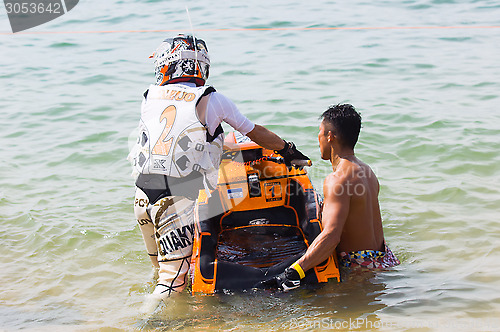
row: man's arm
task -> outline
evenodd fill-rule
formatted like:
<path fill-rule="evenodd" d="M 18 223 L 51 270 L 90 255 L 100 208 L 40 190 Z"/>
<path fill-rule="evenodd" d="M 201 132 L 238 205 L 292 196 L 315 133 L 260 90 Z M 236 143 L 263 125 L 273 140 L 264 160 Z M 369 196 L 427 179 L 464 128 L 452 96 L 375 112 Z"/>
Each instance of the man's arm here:
<path fill-rule="evenodd" d="M 199 103 L 197 106 L 198 115 L 201 120 L 202 124 L 207 125 L 210 130 L 211 128 L 210 135 L 214 133 L 217 126 L 223 121 L 225 121 L 237 130 L 245 134 L 256 143 L 268 149 L 275 150 L 280 150 L 284 148 L 285 143 L 279 136 L 262 126 L 256 124 L 254 125 L 241 113 L 232 101 L 220 93 L 214 92 L 207 96 L 201 98 Z M 245 129 L 250 130 L 247 134 Z M 253 125 L 253 130 L 249 128 Z"/>
<path fill-rule="evenodd" d="M 325 179 L 324 188 L 324 192 L 325 200 L 322 214 L 323 230 L 311 244 L 304 255 L 279 275 L 267 280 L 261 282 L 261 286 L 271 286 L 286 291 L 296 288 L 300 286 L 300 280 L 305 277 L 305 271 L 310 269 L 326 260 L 332 253 L 338 244 L 340 240 L 343 228 L 348 216 L 350 201 L 350 196 L 346 186 L 347 180 L 331 174 Z"/>
<path fill-rule="evenodd" d="M 304 272 L 323 262 L 330 256 L 340 241 L 343 228 L 348 216 L 350 204 L 350 196 L 346 184 L 346 178 L 337 176 L 331 174 L 325 179 L 324 188 L 324 197 L 325 195 L 322 217 L 323 230 L 316 238 L 309 247 L 305 254 L 297 262 Z"/>
<path fill-rule="evenodd" d="M 308 157 L 303 154 L 298 150 L 293 142 L 287 142 L 283 140 L 277 135 L 264 127 L 256 124 L 253 130 L 246 135 L 253 141 L 267 149 L 273 150 L 278 153 L 283 157 L 285 165 L 288 166 L 296 165 L 300 166 L 304 166 L 306 165 L 311 166 L 312 163 Z"/>
<path fill-rule="evenodd" d="M 284 148 L 285 142 L 279 136 L 262 126 L 255 124 L 254 129 L 250 131 L 247 135 L 251 140 L 263 147 L 272 150 L 280 150 Z"/>
<path fill-rule="evenodd" d="M 259 125 L 255 125 L 243 115 L 239 111 L 235 104 L 226 97 L 216 92 L 214 92 L 202 98 L 197 106 L 198 116 L 201 122 L 206 125 L 211 135 L 215 133 L 216 128 L 224 121 L 243 134 L 247 136 L 255 142 L 265 148 L 272 150 L 279 151 L 280 155 L 284 158 L 286 166 L 291 166 L 291 161 L 296 160 L 309 160 L 309 158 L 301 153 L 292 142 L 285 142 L 277 135 L 264 127 Z"/>

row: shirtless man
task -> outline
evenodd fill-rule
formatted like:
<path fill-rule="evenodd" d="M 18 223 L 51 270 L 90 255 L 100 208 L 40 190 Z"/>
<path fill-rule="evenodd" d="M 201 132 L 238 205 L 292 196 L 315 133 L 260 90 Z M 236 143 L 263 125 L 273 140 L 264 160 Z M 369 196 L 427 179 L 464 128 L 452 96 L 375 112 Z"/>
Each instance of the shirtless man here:
<path fill-rule="evenodd" d="M 336 248 L 342 266 L 362 266 L 370 268 L 385 268 L 400 264 L 385 243 L 378 197 L 379 191 L 379 184 L 377 178 L 371 168 L 355 156 L 354 147 L 358 139 L 361 123 L 361 118 L 352 105 L 345 104 L 332 106 L 322 114 L 318 137 L 321 155 L 323 160 L 330 160 L 333 170 L 326 178 L 324 182 L 324 204 L 322 214 L 323 231 L 312 243 L 304 255 L 282 273 L 274 279 L 278 288 L 286 291 L 300 286 L 300 280 L 305 276 L 305 272 L 326 260 Z"/>

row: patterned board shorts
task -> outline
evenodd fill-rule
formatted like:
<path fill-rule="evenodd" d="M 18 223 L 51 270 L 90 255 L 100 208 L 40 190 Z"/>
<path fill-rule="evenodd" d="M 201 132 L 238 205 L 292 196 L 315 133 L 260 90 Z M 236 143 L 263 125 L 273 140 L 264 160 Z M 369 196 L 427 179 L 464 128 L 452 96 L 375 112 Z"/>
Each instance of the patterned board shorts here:
<path fill-rule="evenodd" d="M 345 267 L 353 267 L 358 266 L 370 268 L 386 268 L 396 266 L 400 264 L 400 262 L 393 253 L 384 242 L 384 251 L 370 250 L 366 250 L 351 252 L 340 252 L 339 255 L 340 260 L 340 264 Z"/>

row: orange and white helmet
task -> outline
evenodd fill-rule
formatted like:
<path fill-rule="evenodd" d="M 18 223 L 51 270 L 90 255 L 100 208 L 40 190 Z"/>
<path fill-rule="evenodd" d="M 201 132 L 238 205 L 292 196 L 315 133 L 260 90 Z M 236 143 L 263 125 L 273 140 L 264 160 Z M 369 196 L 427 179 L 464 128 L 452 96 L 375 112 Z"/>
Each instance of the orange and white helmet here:
<path fill-rule="evenodd" d="M 207 48 L 205 43 L 202 39 L 194 38 L 191 36 L 178 35 L 177 37 L 165 39 L 160 45 L 150 58 L 154 58 L 156 82 L 156 85 L 163 85 L 168 83 L 187 82 L 193 82 L 198 86 L 204 85 L 209 75 L 209 71 L 210 61 Z M 196 41 L 196 47 L 194 46 Z"/>

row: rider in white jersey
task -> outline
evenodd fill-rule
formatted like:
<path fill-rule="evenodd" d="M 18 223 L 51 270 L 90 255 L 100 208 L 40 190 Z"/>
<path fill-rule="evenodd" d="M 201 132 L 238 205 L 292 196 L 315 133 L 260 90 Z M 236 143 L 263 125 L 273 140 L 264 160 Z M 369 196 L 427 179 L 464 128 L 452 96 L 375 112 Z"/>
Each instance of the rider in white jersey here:
<path fill-rule="evenodd" d="M 147 251 L 154 267 L 158 268 L 158 282 L 153 294 L 155 301 L 163 300 L 172 294 L 180 292 L 185 288 L 192 249 L 194 230 L 194 209 L 199 190 L 205 190 L 209 196 L 216 185 L 224 135 L 221 125 L 222 120 L 266 149 L 275 150 L 283 156 L 287 165 L 292 160 L 309 159 L 297 150 L 293 143 L 282 140 L 279 136 L 259 125 L 254 124 L 241 113 L 233 102 L 210 86 L 204 86 L 208 77 L 210 62 L 206 45 L 202 39 L 180 35 L 163 41 L 154 54 L 156 81 L 144 94 L 137 144 L 131 153 L 136 177 L 136 189 L 134 212 L 140 226 Z"/>

